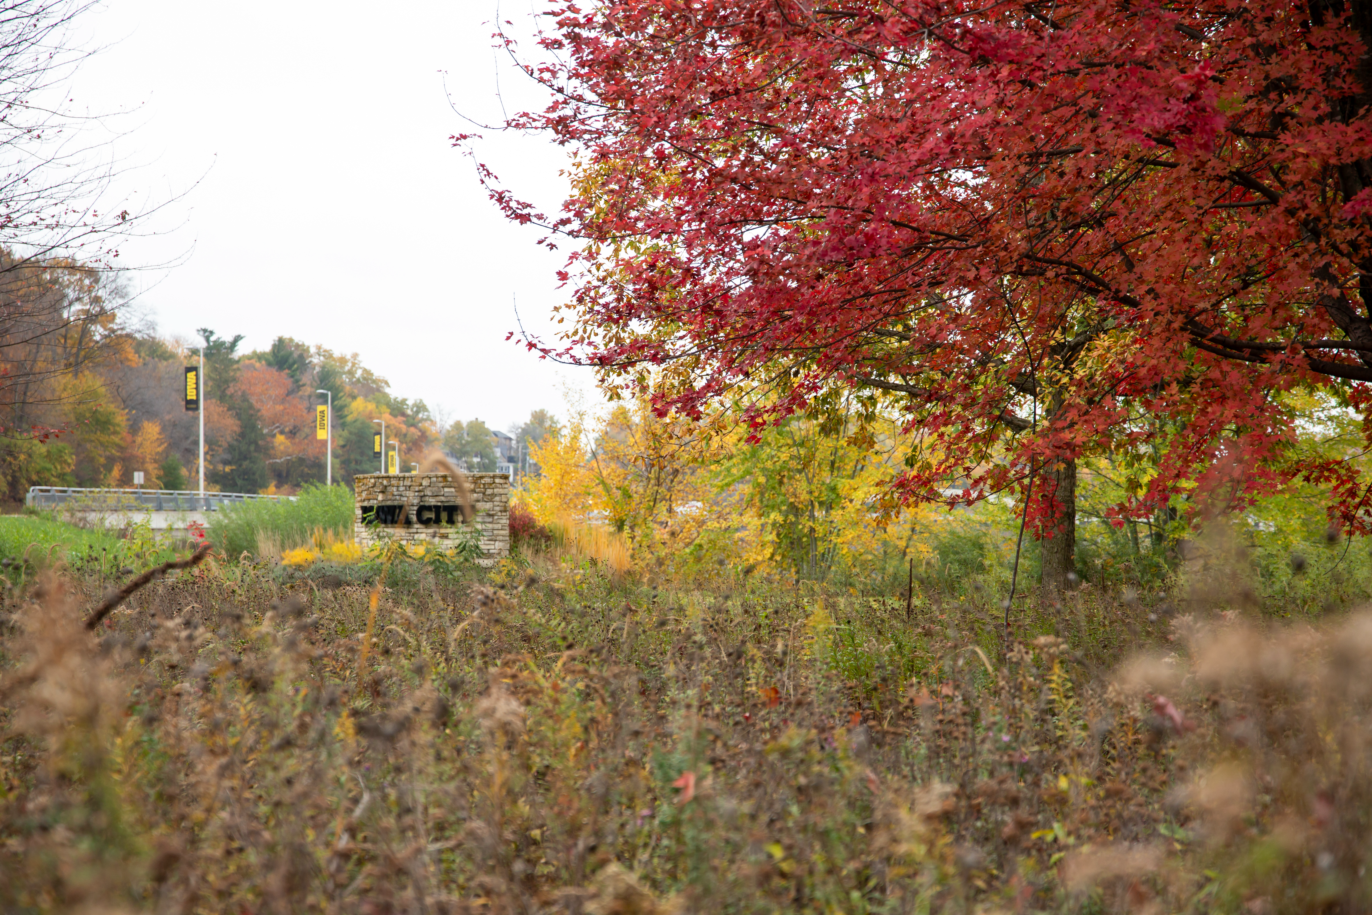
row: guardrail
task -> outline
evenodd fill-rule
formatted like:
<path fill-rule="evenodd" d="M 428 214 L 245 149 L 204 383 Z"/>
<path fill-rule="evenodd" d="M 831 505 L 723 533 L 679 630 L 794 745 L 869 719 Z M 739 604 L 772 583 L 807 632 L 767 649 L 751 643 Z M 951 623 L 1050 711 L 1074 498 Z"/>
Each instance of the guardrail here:
<path fill-rule="evenodd" d="M 236 493 L 208 492 L 202 495 L 197 492 L 137 489 L 111 489 L 33 486 L 29 489 L 25 501 L 26 505 L 41 508 L 54 508 L 75 503 L 78 510 L 95 511 L 128 511 L 135 510 L 216 512 L 228 506 L 254 500 L 294 500 L 294 497 Z"/>

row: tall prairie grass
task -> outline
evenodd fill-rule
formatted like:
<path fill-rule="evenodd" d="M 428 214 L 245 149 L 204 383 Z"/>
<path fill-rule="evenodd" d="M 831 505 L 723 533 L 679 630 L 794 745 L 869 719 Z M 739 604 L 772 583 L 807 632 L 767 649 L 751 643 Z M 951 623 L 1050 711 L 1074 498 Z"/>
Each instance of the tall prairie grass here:
<path fill-rule="evenodd" d="M 550 542 L 543 550 L 546 555 L 575 564 L 588 561 L 618 577 L 628 576 L 634 565 L 632 551 L 625 537 L 606 524 L 596 523 L 572 514 L 561 514 L 547 526 L 552 535 Z"/>
<path fill-rule="evenodd" d="M 868 597 L 728 579 L 702 589 L 649 588 L 613 574 L 609 561 L 535 581 L 506 561 L 488 583 L 317 587 L 264 575 L 247 565 L 209 565 L 150 584 L 91 633 L 80 622 L 109 581 L 49 576 L 30 589 L 0 592 L 0 911 L 294 912 L 687 913 L 1122 912 L 1349 913 L 1372 910 L 1372 615 L 1344 611 L 1291 623 L 1265 619 L 1248 594 L 1205 589 L 1176 598 L 1182 612 L 1089 591 L 1020 611 L 1006 639 L 998 609 L 951 598 L 908 609 L 903 596 Z M 590 559 L 596 539 L 566 547 Z"/>
<path fill-rule="evenodd" d="M 225 509 L 215 515 L 209 526 L 209 539 L 228 556 L 235 558 L 244 553 L 264 558 L 276 558 L 286 551 L 310 546 L 322 536 L 346 541 L 352 537 L 355 504 L 352 492 L 343 486 L 310 485 L 304 488 L 294 500 L 252 500 Z"/>
<path fill-rule="evenodd" d="M 23 561 L 44 565 L 64 557 L 70 558 L 93 551 L 118 549 L 119 539 L 113 532 L 102 529 L 76 527 L 51 517 L 32 515 L 12 515 L 0 517 L 0 560 Z"/>

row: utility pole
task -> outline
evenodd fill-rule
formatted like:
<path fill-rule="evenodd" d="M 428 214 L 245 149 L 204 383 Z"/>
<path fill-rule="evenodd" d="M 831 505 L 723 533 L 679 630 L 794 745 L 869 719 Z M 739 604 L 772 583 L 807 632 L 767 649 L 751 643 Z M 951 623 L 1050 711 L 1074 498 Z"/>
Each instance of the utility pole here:
<path fill-rule="evenodd" d="M 332 454 L 331 439 L 332 417 L 332 396 L 331 391 L 323 389 L 317 389 L 316 393 L 323 393 L 327 396 L 326 419 L 326 486 L 331 487 L 331 458 Z"/>
<path fill-rule="evenodd" d="M 386 473 L 386 457 L 385 420 L 373 420 L 373 424 L 380 424 L 381 428 L 381 442 L 379 450 L 381 465 L 381 473 Z"/>
<path fill-rule="evenodd" d="M 205 459 L 204 436 L 204 418 L 207 404 L 205 398 L 204 346 L 199 347 L 199 375 L 198 379 L 199 415 L 199 494 L 202 511 L 206 509 L 205 498 Z"/>

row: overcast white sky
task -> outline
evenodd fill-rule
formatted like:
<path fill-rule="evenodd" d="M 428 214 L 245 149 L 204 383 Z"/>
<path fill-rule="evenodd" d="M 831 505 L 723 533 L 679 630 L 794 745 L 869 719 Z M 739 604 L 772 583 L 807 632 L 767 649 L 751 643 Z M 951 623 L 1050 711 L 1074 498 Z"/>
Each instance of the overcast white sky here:
<path fill-rule="evenodd" d="M 550 308 L 565 297 L 553 276 L 563 257 L 536 246 L 539 231 L 508 224 L 484 196 L 470 160 L 450 146 L 450 134 L 468 131 L 448 103 L 489 122 L 500 118 L 497 79 L 508 110 L 536 105 L 540 96 L 490 48 L 496 0 L 412 0 L 389 4 L 304 0 L 249 4 L 188 3 L 183 0 L 106 0 L 79 29 L 80 44 L 103 47 L 75 76 L 70 93 L 79 111 L 124 111 L 112 151 L 124 167 L 111 194 L 145 207 L 179 196 L 154 223 L 159 235 L 121 245 L 120 261 L 129 268 L 186 259 L 171 269 L 139 272 L 132 280 L 162 334 L 192 339 L 198 326 L 245 336 L 246 349 L 264 348 L 279 334 L 361 355 L 364 363 L 388 379 L 398 396 L 418 397 L 460 419 L 478 418 L 503 429 L 541 406 L 563 412 L 562 383 L 589 391 L 593 382 L 583 370 L 555 367 L 503 340 L 516 325 L 513 296 L 530 331 L 548 331 Z M 538 138 L 496 137 L 484 142 L 482 155 L 520 195 L 550 206 L 561 199 L 563 152 Z M 530 8 L 507 3 L 500 17 L 530 23 Z"/>

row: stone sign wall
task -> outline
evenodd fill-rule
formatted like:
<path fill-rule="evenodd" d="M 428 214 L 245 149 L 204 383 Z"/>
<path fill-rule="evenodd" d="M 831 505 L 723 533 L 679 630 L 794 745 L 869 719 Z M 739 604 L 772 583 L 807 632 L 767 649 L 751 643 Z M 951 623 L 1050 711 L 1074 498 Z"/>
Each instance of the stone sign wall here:
<path fill-rule="evenodd" d="M 449 475 L 441 473 L 422 474 L 362 474 L 354 477 L 356 500 L 355 541 L 365 549 L 386 538 L 405 543 L 427 542 L 443 547 L 456 543 L 462 523 L 457 492 Z M 509 554 L 509 477 L 502 473 L 466 474 L 475 513 L 473 523 L 480 532 L 481 564 L 488 565 Z"/>

